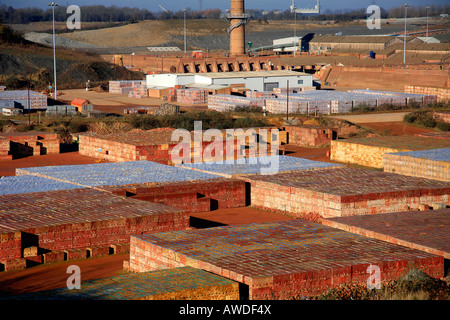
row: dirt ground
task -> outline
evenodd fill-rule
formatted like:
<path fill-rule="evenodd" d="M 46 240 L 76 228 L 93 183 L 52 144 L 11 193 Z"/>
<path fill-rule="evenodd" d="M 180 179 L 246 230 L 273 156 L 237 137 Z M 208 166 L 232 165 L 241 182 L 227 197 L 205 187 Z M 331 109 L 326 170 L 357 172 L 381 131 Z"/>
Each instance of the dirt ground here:
<path fill-rule="evenodd" d="M 417 134 L 430 132 L 434 132 L 434 130 L 430 129 L 421 128 L 409 125 L 402 122 L 398 122 L 392 121 L 394 122 L 385 122 L 379 123 L 381 122 L 371 123 L 361 123 L 360 126 L 368 128 L 374 130 L 378 133 L 382 134 L 386 134 L 395 136 L 402 135 L 413 135 Z"/>
<path fill-rule="evenodd" d="M 129 260 L 129 254 L 116 255 L 65 262 L 42 265 L 23 270 L 7 272 L 0 272 L 0 296 L 5 295 L 13 295 L 32 292 L 56 289 L 65 287 L 67 279 L 70 275 L 66 273 L 67 267 L 71 265 L 76 265 L 80 267 L 82 286 L 84 281 L 110 277 L 115 276 L 123 272 L 123 261 Z M 191 215 L 191 226 L 197 228 L 215 227 L 225 225 L 234 225 L 254 223 L 260 223 L 276 221 L 290 220 L 293 218 L 283 215 L 264 211 L 247 207 L 242 208 L 222 209 L 210 212 L 196 213 Z"/>
<path fill-rule="evenodd" d="M 36 156 L 27 157 L 19 159 L 11 160 L 6 160 L 0 161 L 0 176 L 15 176 L 15 168 L 39 167 L 44 166 L 67 165 L 71 164 L 73 165 L 80 164 L 89 164 L 98 163 L 98 159 L 81 155 L 77 152 L 70 152 L 66 153 Z"/>

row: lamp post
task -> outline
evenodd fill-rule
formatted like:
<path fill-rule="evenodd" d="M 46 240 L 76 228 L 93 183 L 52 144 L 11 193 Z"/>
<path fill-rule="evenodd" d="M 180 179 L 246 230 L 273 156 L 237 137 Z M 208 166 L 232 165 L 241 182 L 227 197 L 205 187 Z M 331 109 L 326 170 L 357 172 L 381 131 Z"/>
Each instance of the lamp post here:
<path fill-rule="evenodd" d="M 426 18 L 427 16 L 426 21 L 427 26 L 426 31 L 426 36 L 428 39 L 428 28 L 429 30 L 428 23 L 428 11 L 430 8 L 428 5 L 426 8 Z"/>
<path fill-rule="evenodd" d="M 405 7 L 405 24 L 404 39 L 404 43 L 403 60 L 403 64 L 407 63 L 406 62 L 406 32 L 407 34 L 406 26 L 407 12 L 407 8 L 410 6 L 407 4 L 402 5 Z"/>
<path fill-rule="evenodd" d="M 55 7 L 59 5 L 53 2 L 47 6 L 52 6 L 53 20 L 53 45 L 54 63 L 54 99 L 57 100 L 57 88 L 56 69 L 56 51 L 55 32 Z"/>
<path fill-rule="evenodd" d="M 186 55 L 186 9 L 183 10 L 184 16 L 184 52 Z"/>

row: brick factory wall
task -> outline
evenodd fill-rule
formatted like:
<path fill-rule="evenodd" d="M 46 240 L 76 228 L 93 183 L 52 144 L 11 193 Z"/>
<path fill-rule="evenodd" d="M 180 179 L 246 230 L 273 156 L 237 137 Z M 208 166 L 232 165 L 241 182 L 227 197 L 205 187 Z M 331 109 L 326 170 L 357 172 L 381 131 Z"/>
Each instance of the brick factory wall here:
<path fill-rule="evenodd" d="M 383 282 L 400 278 L 409 272 L 410 268 L 419 268 L 431 276 L 439 278 L 444 274 L 443 257 L 352 234 L 344 231 L 301 220 L 292 220 L 283 222 L 221 227 L 212 229 L 194 230 L 132 237 L 130 243 L 130 267 L 133 272 L 144 272 L 184 266 L 189 266 L 207 271 L 249 286 L 249 299 L 254 300 L 277 299 L 291 299 L 295 297 L 319 294 L 331 288 L 346 283 L 367 283 L 368 277 L 367 269 L 370 264 L 375 264 L 380 268 Z M 311 239 L 315 239 L 314 244 L 314 252 L 311 252 Z"/>
<path fill-rule="evenodd" d="M 384 171 L 394 173 L 411 176 L 450 182 L 450 149 L 439 149 L 423 152 L 398 153 L 390 154 L 388 153 L 384 155 Z M 432 154 L 441 155 L 434 160 Z M 426 158 L 427 154 L 430 154 L 431 158 Z"/>
<path fill-rule="evenodd" d="M 164 205 L 124 198 L 104 192 L 88 189 L 54 191 L 43 193 L 29 193 L 25 195 L 6 195 L 0 197 L 1 217 L 3 224 L 11 230 L 15 229 L 22 235 L 14 234 L 9 231 L 2 233 L 2 242 L 0 248 L 0 259 L 6 266 L 15 260 L 25 258 L 23 249 L 29 247 L 37 247 L 38 256 L 51 251 L 66 251 L 69 260 L 82 257 L 86 258 L 87 249 L 91 249 L 91 255 L 107 253 L 111 245 L 119 245 L 116 249 L 121 250 L 120 245 L 128 245 L 131 235 L 174 230 L 182 230 L 189 227 L 189 216 L 186 212 Z M 60 258 L 62 255 L 55 254 L 46 256 L 47 261 Z M 17 250 L 20 241 L 21 250 Z"/>
<path fill-rule="evenodd" d="M 313 147 L 321 145 L 330 145 L 331 141 L 336 139 L 338 133 L 333 129 L 329 128 L 302 126 L 286 126 L 282 129 L 288 133 L 288 143 L 297 145 L 302 146 L 306 146 Z"/>
<path fill-rule="evenodd" d="M 317 214 L 324 218 L 345 216 L 375 214 L 389 212 L 396 212 L 412 210 L 418 210 L 421 204 L 443 203 L 450 204 L 450 184 L 433 180 L 422 179 L 375 171 L 350 168 L 337 168 L 320 170 L 295 172 L 270 176 L 247 176 L 241 178 L 251 184 L 251 206 L 269 210 L 279 211 L 295 217 L 302 217 L 312 213 Z M 396 190 L 392 190 L 392 186 L 396 186 Z"/>
<path fill-rule="evenodd" d="M 168 205 L 190 213 L 195 212 L 203 212 L 217 209 L 242 207 L 246 206 L 246 195 L 245 182 L 240 180 L 232 179 L 216 178 L 218 179 L 199 181 L 189 181 L 173 183 L 153 184 L 145 184 L 133 186 L 121 187 L 113 187 L 105 189 L 119 195 L 131 197 L 135 199 Z"/>

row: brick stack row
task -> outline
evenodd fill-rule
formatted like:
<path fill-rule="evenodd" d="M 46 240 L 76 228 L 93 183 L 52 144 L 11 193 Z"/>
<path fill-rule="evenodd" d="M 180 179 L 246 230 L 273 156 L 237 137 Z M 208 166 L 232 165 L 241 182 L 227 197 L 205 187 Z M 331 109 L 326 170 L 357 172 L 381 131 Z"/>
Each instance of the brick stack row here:
<path fill-rule="evenodd" d="M 389 212 L 397 212 L 409 210 L 417 210 L 421 204 L 443 203 L 450 204 L 450 183 L 405 176 L 390 173 L 352 168 L 336 168 L 311 171 L 300 171 L 287 174 L 283 173 L 270 176 L 248 176 L 242 178 L 251 184 L 251 202 L 253 206 L 279 211 L 295 216 L 300 216 L 311 213 L 316 213 L 325 218 L 344 216 L 373 214 Z M 397 186 L 393 191 L 392 186 Z"/>
<path fill-rule="evenodd" d="M 437 101 L 443 101 L 450 100 L 450 89 L 448 88 L 431 87 L 417 86 L 405 86 L 405 93 L 418 94 L 422 94 L 428 96 L 436 96 Z"/>
<path fill-rule="evenodd" d="M 10 152 L 10 140 L 6 138 L 2 137 L 0 137 L 0 160 L 12 160 L 12 155 Z"/>
<path fill-rule="evenodd" d="M 171 182 L 159 184 L 147 184 L 111 187 L 105 189 L 115 194 L 123 196 L 130 196 L 135 199 L 164 204 L 190 213 L 197 212 L 204 212 L 217 209 L 242 207 L 246 205 L 245 182 L 240 180 L 219 178 L 199 181 L 185 181 L 175 183 Z"/>
<path fill-rule="evenodd" d="M 189 216 L 186 212 L 164 205 L 123 198 L 109 193 L 90 189 L 79 189 L 75 190 L 65 190 L 12 195 L 5 195 L 0 197 L 0 210 L 2 217 L 2 225 L 9 229 L 1 238 L 6 240 L 0 244 L 0 259 L 4 265 L 8 265 L 10 260 L 25 258 L 23 252 L 18 250 L 18 241 L 21 241 L 21 248 L 34 246 L 40 251 L 60 251 L 69 250 L 74 257 L 86 257 L 87 248 L 94 254 L 106 253 L 111 245 L 124 244 L 129 244 L 130 236 L 136 234 L 186 229 L 189 225 Z M 21 240 L 17 236 L 11 230 L 21 231 Z"/>
<path fill-rule="evenodd" d="M 371 265 L 379 266 L 382 276 L 382 281 L 390 281 L 406 275 L 412 268 L 420 268 L 433 277 L 443 277 L 443 257 L 364 237 L 304 220 L 292 220 L 280 222 L 190 230 L 160 234 L 133 236 L 130 242 L 130 270 L 137 272 L 141 272 L 187 266 L 204 270 L 244 284 L 248 286 L 250 300 L 281 299 L 291 299 L 302 296 L 312 296 L 343 284 L 353 283 L 366 284 L 368 279 L 367 268 Z"/>
<path fill-rule="evenodd" d="M 145 86 L 146 85 L 146 81 L 138 81 L 131 80 L 127 81 L 110 81 L 109 84 L 109 93 L 124 94 L 128 94 L 133 91 L 135 87 Z"/>
<path fill-rule="evenodd" d="M 145 83 L 138 84 L 134 84 L 131 91 L 128 92 L 128 96 L 134 98 L 144 98 L 148 97 L 148 92 L 146 84 Z"/>
<path fill-rule="evenodd" d="M 176 101 L 180 103 L 191 104 L 203 104 L 208 102 L 208 90 L 200 89 L 187 89 L 184 88 L 180 89 L 176 89 Z"/>
<path fill-rule="evenodd" d="M 232 95 L 208 95 L 208 109 L 210 109 L 222 112 L 227 111 L 234 111 L 238 107 L 263 107 L 265 104 L 265 98 L 251 98 Z"/>

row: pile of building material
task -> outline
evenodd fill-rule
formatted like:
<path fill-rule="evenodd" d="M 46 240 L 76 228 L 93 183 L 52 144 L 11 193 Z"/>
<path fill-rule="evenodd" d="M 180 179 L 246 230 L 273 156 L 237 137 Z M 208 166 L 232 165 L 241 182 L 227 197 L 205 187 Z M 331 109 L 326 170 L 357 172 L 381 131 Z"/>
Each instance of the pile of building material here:
<path fill-rule="evenodd" d="M 176 89 L 176 101 L 180 103 L 191 104 L 203 104 L 208 102 L 208 90 L 200 89 L 192 89 L 183 88 L 179 89 Z"/>
<path fill-rule="evenodd" d="M 384 171 L 405 175 L 417 177 L 423 177 L 428 179 L 432 179 L 450 182 L 450 148 L 443 149 L 438 149 L 393 153 L 385 153 L 383 162 L 384 166 Z"/>
<path fill-rule="evenodd" d="M 21 194 L 39 192 L 44 192 L 60 190 L 78 189 L 83 187 L 76 184 L 69 183 L 47 178 L 37 176 L 27 175 L 19 176 L 6 176 L 0 178 L 0 195 L 17 194 Z"/>
<path fill-rule="evenodd" d="M 138 81 L 132 80 L 125 80 L 123 81 L 109 81 L 109 93 L 124 94 L 129 94 L 129 93 L 134 91 L 134 88 L 137 88 L 142 86 L 146 86 L 146 81 L 142 80 Z"/>
<path fill-rule="evenodd" d="M 134 98 L 144 98 L 148 97 L 148 90 L 146 85 L 144 81 L 142 84 L 136 84 L 133 86 L 132 91 L 128 92 L 128 96 Z"/>
<path fill-rule="evenodd" d="M 450 100 L 450 89 L 448 88 L 431 87 L 415 86 L 405 86 L 405 93 L 418 94 L 422 94 L 430 96 L 435 96 L 437 97 L 437 101 L 446 101 Z"/>
<path fill-rule="evenodd" d="M 0 245 L 0 263 L 5 271 L 24 268 L 31 262 L 36 264 L 84 258 L 109 254 L 112 246 L 123 245 L 128 245 L 131 234 L 138 234 L 187 229 L 189 225 L 189 215 L 182 211 L 164 205 L 120 197 L 106 192 L 85 188 L 0 196 L 1 217 L 2 223 L 0 230 L 2 241 Z"/>
<path fill-rule="evenodd" d="M 265 91 L 261 92 L 257 91 L 250 91 L 250 90 L 246 92 L 246 97 L 256 99 L 265 98 L 263 99 L 270 98 L 271 98 L 275 96 L 275 93 L 271 91 Z"/>
<path fill-rule="evenodd" d="M 109 278 L 84 281 L 80 289 L 72 290 L 66 288 L 23 294 L 11 297 L 12 300 L 125 300 L 240 300 L 239 287 L 239 283 L 217 275 L 198 269 L 190 267 L 177 268 L 148 272 L 123 274 Z"/>
<path fill-rule="evenodd" d="M 265 104 L 265 98 L 252 98 L 233 95 L 225 95 L 222 94 L 218 95 L 208 95 L 208 108 L 211 109 L 222 112 L 227 111 L 233 111 L 240 107 L 263 107 Z"/>
<path fill-rule="evenodd" d="M 339 162 L 356 164 L 364 166 L 378 168 L 382 169 L 384 167 L 383 162 L 383 158 L 386 153 L 392 153 L 435 149 L 450 148 L 450 140 L 446 139 L 438 139 L 431 137 L 407 136 L 381 136 L 379 137 L 342 139 L 331 141 L 331 154 L 330 159 Z"/>
<path fill-rule="evenodd" d="M 74 115 L 78 113 L 77 108 L 76 106 L 68 105 L 55 105 L 53 106 L 48 106 L 46 111 L 46 115 L 48 116 L 57 115 Z"/>
<path fill-rule="evenodd" d="M 404 247 L 383 241 L 369 238 L 304 220 L 291 220 L 279 222 L 218 227 L 209 229 L 196 229 L 145 235 L 132 236 L 130 242 L 130 259 L 129 266 L 131 271 L 144 272 L 189 266 L 213 273 L 248 286 L 248 296 L 249 300 L 289 299 L 320 294 L 334 287 L 338 287 L 342 284 L 358 283 L 366 286 L 368 277 L 368 266 L 373 265 L 379 267 L 383 281 L 390 281 L 406 275 L 413 268 L 424 270 L 430 276 L 439 278 L 444 275 L 444 257 Z"/>
<path fill-rule="evenodd" d="M 316 170 L 304 170 L 272 175 L 263 175 L 245 176 L 241 178 L 251 184 L 251 206 L 280 211 L 290 215 L 299 217 L 313 213 L 325 218 L 356 215 L 363 215 L 416 210 L 423 204 L 442 203 L 450 204 L 450 183 L 372 170 L 366 170 L 354 168 L 343 167 L 339 168 Z"/>
<path fill-rule="evenodd" d="M 56 154 L 60 152 L 60 142 L 57 134 L 45 132 L 15 132 L 13 133 L 0 133 L 0 138 L 6 139 L 9 143 L 9 155 L 12 155 L 12 159 L 28 156 L 50 154 Z M 7 145 L 4 141 L 2 149 L 6 149 Z"/>
<path fill-rule="evenodd" d="M 0 135 L 0 160 L 12 160 L 12 155 L 10 151 L 10 140 L 4 137 L 1 137 Z"/>
<path fill-rule="evenodd" d="M 30 108 L 31 109 L 47 109 L 47 96 L 44 94 L 38 92 L 25 90 L 11 90 L 1 91 L 0 89 L 0 105 L 4 104 L 13 103 L 19 104 L 22 108 L 26 109 Z"/>
<path fill-rule="evenodd" d="M 180 112 L 180 106 L 172 104 L 166 103 L 164 103 L 159 106 L 154 108 L 151 110 L 151 114 L 156 115 L 154 116 L 171 115 L 179 114 Z"/>

